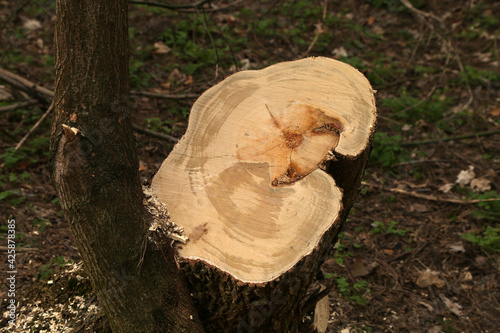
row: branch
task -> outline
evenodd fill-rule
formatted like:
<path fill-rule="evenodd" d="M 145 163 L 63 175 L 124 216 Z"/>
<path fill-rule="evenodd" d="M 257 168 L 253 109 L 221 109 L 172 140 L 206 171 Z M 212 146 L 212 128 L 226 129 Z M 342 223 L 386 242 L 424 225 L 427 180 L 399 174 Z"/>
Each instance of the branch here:
<path fill-rule="evenodd" d="M 441 29 L 445 30 L 446 25 L 443 19 L 437 16 L 432 13 L 427 13 L 423 11 L 417 9 L 413 6 L 409 0 L 400 0 L 401 3 L 414 14 L 425 24 L 434 32 L 434 25 L 425 19 L 433 20 L 439 23 Z M 454 54 L 458 64 L 460 71 L 466 74 L 464 66 L 458 53 L 452 43 L 444 37 L 441 33 L 437 33 L 438 38 L 439 38 L 448 51 Z M 466 75 L 465 80 L 467 90 L 469 97 L 466 103 L 461 107 L 459 111 L 465 110 L 472 103 L 474 99 L 474 95 L 471 88 Z"/>
<path fill-rule="evenodd" d="M 479 137 L 500 134 L 500 130 L 495 130 L 491 131 L 480 132 L 476 133 L 457 136 L 441 138 L 442 139 L 432 139 L 419 141 L 409 142 L 403 142 L 402 141 L 401 146 L 407 146 L 420 145 L 436 143 L 451 141 L 460 140 Z"/>
<path fill-rule="evenodd" d="M 201 12 L 206 13 L 211 13 L 224 10 L 233 6 L 241 2 L 243 2 L 243 0 L 237 0 L 233 2 L 226 5 L 220 6 L 216 8 L 207 8 L 199 9 L 201 8 L 189 9 L 182 9 L 178 10 L 178 12 L 185 13 L 197 13 Z"/>
<path fill-rule="evenodd" d="M 54 96 L 54 92 L 48 89 L 38 85 L 20 76 L 6 70 L 0 68 L 0 81 L 3 81 L 16 88 L 27 93 L 32 96 L 40 100 L 47 102 L 51 102 Z"/>
<path fill-rule="evenodd" d="M 160 3 L 156 2 L 140 1 L 134 1 L 132 0 L 128 3 L 139 5 L 145 5 L 175 10 L 179 12 L 186 13 L 195 13 L 204 12 L 204 13 L 220 11 L 226 9 L 235 5 L 243 1 L 244 0 L 237 0 L 229 4 L 217 7 L 218 8 L 200 8 L 205 4 L 210 2 L 210 0 L 202 1 L 189 5 L 180 5 Z"/>
<path fill-rule="evenodd" d="M 175 10 L 181 9 L 185 9 L 198 8 L 211 1 L 212 0 L 205 0 L 199 1 L 193 4 L 187 5 L 170 4 L 164 3 L 153 2 L 143 1 L 139 1 L 129 0 L 128 2 L 129 4 L 144 5 L 157 7 Z"/>
<path fill-rule="evenodd" d="M 29 100 L 22 102 L 14 104 L 1 107 L 0 108 L 0 112 L 5 112 L 14 110 L 26 107 L 31 106 L 39 102 L 30 98 Z"/>
<path fill-rule="evenodd" d="M 0 69 L 0 79 L 20 90 L 24 91 L 34 97 L 43 97 L 44 102 L 54 97 L 54 92 L 48 89 L 42 87 L 24 78 L 5 70 Z M 140 95 L 158 98 L 171 99 L 181 99 L 196 98 L 200 96 L 197 94 L 174 95 L 140 91 L 132 91 L 131 94 Z M 134 129 L 138 132 L 169 141 L 174 143 L 178 142 L 178 139 L 172 136 L 143 128 L 137 125 L 133 125 Z M 53 103 L 52 103 L 45 113 L 30 130 L 16 146 L 14 150 L 18 150 L 26 140 L 30 134 L 36 130 L 36 129 L 51 112 L 53 108 Z M 32 104 L 34 100 L 29 100 L 29 101 L 6 107 L 0 108 L 0 111 L 6 111 Z"/>
<path fill-rule="evenodd" d="M 20 248 L 16 248 L 16 252 L 18 253 L 35 252 L 40 250 L 38 248 L 34 248 L 22 247 Z M 6 246 L 0 246 L 0 251 L 2 252 L 6 252 L 10 249 Z"/>
<path fill-rule="evenodd" d="M 137 125 L 133 124 L 134 131 L 145 134 L 162 139 L 166 140 L 170 142 L 174 143 L 178 142 L 179 138 L 178 140 L 177 138 L 167 134 L 161 133 L 144 128 L 141 127 Z"/>
<path fill-rule="evenodd" d="M 438 196 L 421 194 L 419 193 L 406 191 L 401 189 L 396 188 L 392 188 L 382 185 L 375 184 L 363 181 L 360 183 L 364 186 L 379 188 L 380 189 L 391 192 L 398 193 L 418 198 L 431 201 L 444 202 L 459 204 L 474 204 L 484 202 L 489 202 L 500 201 L 500 198 L 481 199 L 461 200 L 462 199 L 443 198 Z"/>
<path fill-rule="evenodd" d="M 51 104 L 47 110 L 44 114 L 35 124 L 25 135 L 21 140 L 16 146 L 14 150 L 17 151 L 27 139 L 31 133 L 35 131 L 38 127 L 47 117 L 51 112 L 53 109 L 54 105 L 52 102 Z"/>
<path fill-rule="evenodd" d="M 180 95 L 166 94 L 153 92 L 139 91 L 131 91 L 132 96 L 133 95 L 140 95 L 144 96 L 151 97 L 166 99 L 181 99 L 198 98 L 200 94 L 184 94 Z"/>
<path fill-rule="evenodd" d="M 327 31 L 325 31 L 322 26 L 324 22 L 326 17 L 327 11 L 327 7 L 328 1 L 325 1 L 323 8 L 323 13 L 321 22 L 317 24 L 316 32 L 314 37 L 311 43 L 307 49 L 301 56 L 301 58 L 305 58 L 313 48 L 317 41 L 320 35 Z"/>

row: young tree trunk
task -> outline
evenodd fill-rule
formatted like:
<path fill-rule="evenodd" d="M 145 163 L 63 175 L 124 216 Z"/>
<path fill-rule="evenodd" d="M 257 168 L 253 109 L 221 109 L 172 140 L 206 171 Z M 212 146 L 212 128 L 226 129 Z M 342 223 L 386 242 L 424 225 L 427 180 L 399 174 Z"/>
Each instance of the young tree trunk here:
<path fill-rule="evenodd" d="M 138 175 L 138 161 L 128 105 L 129 83 L 128 60 L 128 5 L 126 0 L 57 0 L 56 51 L 55 115 L 52 126 L 51 155 L 51 176 L 87 271 L 100 304 L 104 309 L 113 332 L 203 332 L 183 277 L 176 265 L 172 248 L 164 247 L 161 251 L 153 247 L 147 239 L 149 223 L 143 204 L 143 196 Z"/>
<path fill-rule="evenodd" d="M 348 214 L 359 186 L 370 151 L 377 115 L 372 88 L 367 79 L 350 65 L 330 59 L 317 57 L 276 64 L 261 70 L 238 72 L 207 91 L 193 104 L 186 133 L 164 162 L 152 182 L 152 191 L 169 211 L 172 221 L 183 227 L 190 240 L 178 251 L 206 330 L 212 332 L 296 332 L 304 314 L 302 309 L 305 294 Z"/>

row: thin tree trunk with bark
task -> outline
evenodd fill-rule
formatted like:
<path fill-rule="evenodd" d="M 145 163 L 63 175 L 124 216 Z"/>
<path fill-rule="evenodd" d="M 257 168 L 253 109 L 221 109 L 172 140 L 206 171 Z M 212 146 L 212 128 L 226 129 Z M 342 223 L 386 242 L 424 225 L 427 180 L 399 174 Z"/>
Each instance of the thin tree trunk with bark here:
<path fill-rule="evenodd" d="M 51 154 L 51 176 L 87 271 L 102 307 L 114 332 L 203 332 L 184 280 L 176 265 L 172 248 L 167 247 L 159 250 L 152 246 L 147 237 L 149 222 L 143 204 L 143 196 L 138 175 L 138 162 L 128 103 L 129 98 L 128 45 L 128 5 L 126 0 L 57 0 L 56 45 L 56 63 L 55 114 L 52 127 Z"/>

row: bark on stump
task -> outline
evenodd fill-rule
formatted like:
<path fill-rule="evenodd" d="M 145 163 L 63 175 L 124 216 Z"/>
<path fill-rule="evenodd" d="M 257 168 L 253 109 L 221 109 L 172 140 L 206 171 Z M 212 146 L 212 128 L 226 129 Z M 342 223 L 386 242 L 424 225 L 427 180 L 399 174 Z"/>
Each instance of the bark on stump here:
<path fill-rule="evenodd" d="M 318 57 L 277 64 L 261 70 L 237 72 L 204 93 L 192 107 L 187 132 L 164 162 L 152 182 L 152 188 L 159 201 L 166 205 L 173 222 L 182 227 L 190 240 L 179 249 L 179 259 L 188 279 L 203 323 L 208 332 L 295 332 L 301 319 L 301 302 L 350 209 L 359 186 L 370 150 L 377 117 L 373 91 L 367 79 L 350 65 L 327 58 Z"/>

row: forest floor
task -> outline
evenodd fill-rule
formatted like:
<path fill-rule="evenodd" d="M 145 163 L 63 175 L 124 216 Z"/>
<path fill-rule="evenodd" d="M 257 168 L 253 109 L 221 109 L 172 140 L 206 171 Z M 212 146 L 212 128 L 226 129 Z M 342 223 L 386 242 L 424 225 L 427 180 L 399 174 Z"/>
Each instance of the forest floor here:
<path fill-rule="evenodd" d="M 276 62 L 312 56 L 327 56 L 349 63 L 365 74 L 375 88 L 380 117 L 373 150 L 360 192 L 339 240 L 322 269 L 324 282 L 331 282 L 329 332 L 497 332 L 500 325 L 500 64 L 500 2 L 493 0 L 455 1 L 412 1 L 414 8 L 407 1 L 387 0 L 331 0 L 213 1 L 197 8 L 172 9 L 139 5 L 130 5 L 130 68 L 133 118 L 135 125 L 178 138 L 184 133 L 191 105 L 199 94 L 235 71 L 262 68 Z M 7 252 L 8 222 L 16 226 L 16 302 L 19 319 L 17 332 L 65 332 L 81 310 L 99 317 L 95 299 L 86 299 L 82 288 L 63 299 L 56 272 L 71 269 L 81 281 L 86 275 L 78 270 L 79 255 L 51 183 L 47 167 L 51 116 L 44 120 L 18 150 L 13 149 L 48 109 L 50 101 L 18 90 L 0 79 L 0 278 L 1 331 L 7 331 L 9 292 L 6 278 L 10 276 Z M 0 1 L 0 67 L 51 90 L 54 86 L 54 46 L 55 2 L 51 0 Z M 173 145 L 164 139 L 145 134 L 136 133 L 141 177 L 146 182 L 159 167 Z M 167 99 L 150 93 L 174 95 Z M 17 109 L 5 110 L 10 105 L 18 105 Z M 195 1 L 175 1 L 187 4 Z"/>

